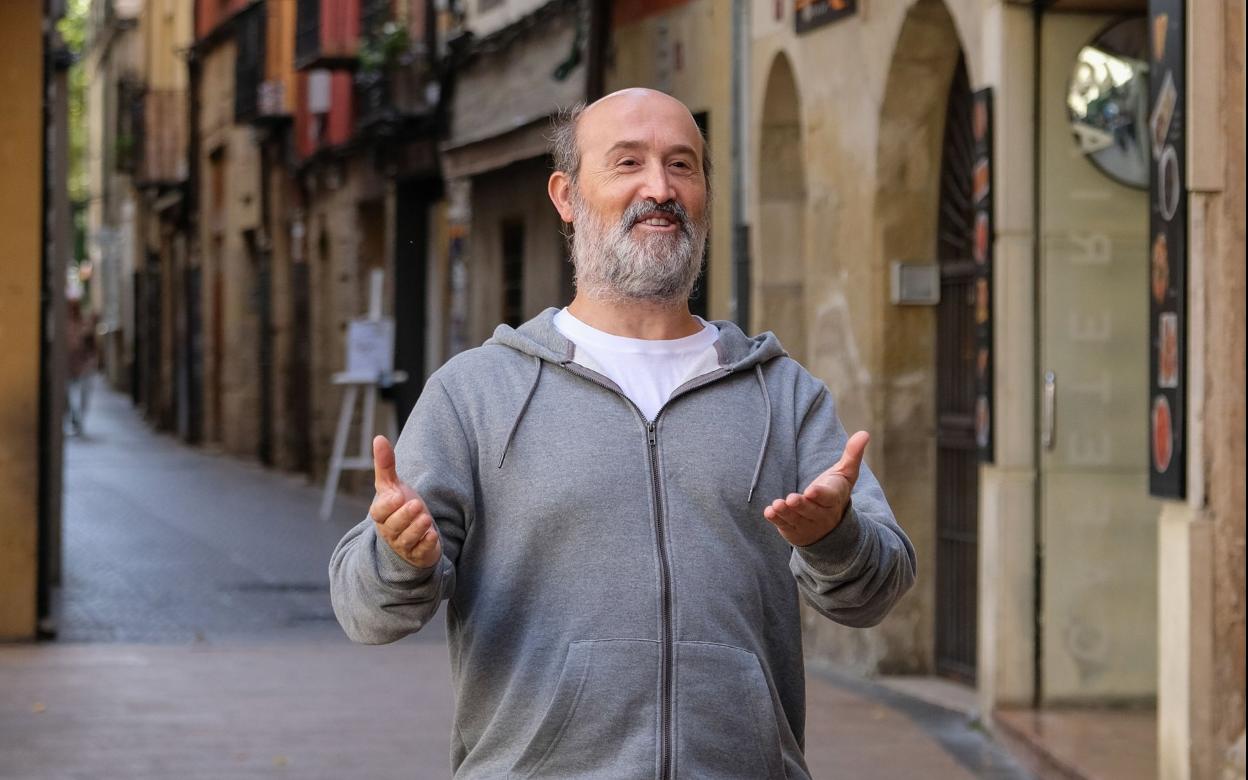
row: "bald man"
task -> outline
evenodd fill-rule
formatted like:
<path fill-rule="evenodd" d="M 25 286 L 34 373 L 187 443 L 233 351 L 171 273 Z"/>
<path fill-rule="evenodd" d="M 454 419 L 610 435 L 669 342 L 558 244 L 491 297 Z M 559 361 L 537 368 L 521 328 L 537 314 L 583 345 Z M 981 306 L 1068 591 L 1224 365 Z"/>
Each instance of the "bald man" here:
<path fill-rule="evenodd" d="M 330 569 L 334 612 L 353 641 L 386 644 L 421 629 L 444 599 L 456 697 L 451 763 L 456 778 L 804 778 L 804 691 L 799 596 L 828 618 L 850 626 L 876 625 L 915 580 L 915 553 L 863 458 L 868 434 L 845 435 L 828 388 L 787 355 L 772 333 L 749 337 L 731 323 L 692 316 L 687 301 L 700 272 L 709 219 L 710 172 L 704 140 L 684 104 L 660 92 L 630 88 L 566 113 L 556 128 L 549 196 L 563 220 L 571 225 L 577 295 L 565 309 L 550 308 L 515 330 L 502 324 L 485 344 L 456 356 L 431 376 L 393 451 L 383 436 L 375 439 L 376 493 L 368 518 L 346 535 L 333 554 Z"/>

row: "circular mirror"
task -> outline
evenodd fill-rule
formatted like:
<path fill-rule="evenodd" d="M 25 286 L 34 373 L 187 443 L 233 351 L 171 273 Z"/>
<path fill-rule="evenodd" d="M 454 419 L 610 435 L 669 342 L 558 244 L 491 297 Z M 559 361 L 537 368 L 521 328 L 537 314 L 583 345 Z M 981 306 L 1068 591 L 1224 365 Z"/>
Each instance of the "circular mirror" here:
<path fill-rule="evenodd" d="M 1067 106 L 1072 130 L 1079 148 L 1096 167 L 1114 180 L 1129 186 L 1147 189 L 1149 181 L 1148 123 L 1147 118 L 1149 94 L 1148 83 L 1147 23 L 1145 17 L 1134 17 L 1111 24 L 1077 54 L 1067 93 Z"/>

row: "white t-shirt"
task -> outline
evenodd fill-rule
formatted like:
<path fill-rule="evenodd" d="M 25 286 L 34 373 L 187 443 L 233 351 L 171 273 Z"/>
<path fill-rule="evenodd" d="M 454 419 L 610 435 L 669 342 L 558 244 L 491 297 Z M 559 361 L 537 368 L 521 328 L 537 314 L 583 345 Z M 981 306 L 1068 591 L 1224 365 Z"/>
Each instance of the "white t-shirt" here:
<path fill-rule="evenodd" d="M 555 315 L 553 322 L 557 329 L 575 345 L 573 361 L 612 380 L 651 422 L 675 389 L 694 377 L 715 370 L 719 365 L 717 352 L 714 346 L 719 334 L 717 327 L 697 317 L 703 327 L 700 332 L 679 339 L 663 340 L 638 339 L 613 335 L 594 328 L 576 318 L 566 307 Z"/>

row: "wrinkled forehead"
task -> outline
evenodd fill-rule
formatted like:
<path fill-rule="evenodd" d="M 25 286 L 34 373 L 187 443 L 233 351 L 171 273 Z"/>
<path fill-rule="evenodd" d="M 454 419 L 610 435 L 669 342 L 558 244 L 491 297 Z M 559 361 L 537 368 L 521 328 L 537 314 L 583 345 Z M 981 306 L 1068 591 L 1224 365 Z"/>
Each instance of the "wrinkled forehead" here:
<path fill-rule="evenodd" d="M 622 146 L 655 152 L 664 152 L 682 148 L 692 150 L 700 161 L 704 150 L 703 138 L 688 109 L 679 101 L 657 93 L 638 96 L 632 95 L 612 96 L 602 100 L 587 109 L 578 123 L 578 141 L 583 155 L 592 158 L 608 154 L 611 150 Z"/>

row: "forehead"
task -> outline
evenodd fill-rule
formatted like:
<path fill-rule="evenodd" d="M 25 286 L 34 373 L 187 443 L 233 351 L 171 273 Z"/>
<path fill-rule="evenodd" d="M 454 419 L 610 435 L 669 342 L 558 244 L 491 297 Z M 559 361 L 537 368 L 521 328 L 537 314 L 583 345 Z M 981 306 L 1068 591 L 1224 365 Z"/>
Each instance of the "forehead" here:
<path fill-rule="evenodd" d="M 584 155 L 603 155 L 619 143 L 637 144 L 659 152 L 674 146 L 688 146 L 701 156 L 702 136 L 687 108 L 674 99 L 659 95 L 617 96 L 599 102 L 584 113 L 578 125 L 578 139 Z"/>

